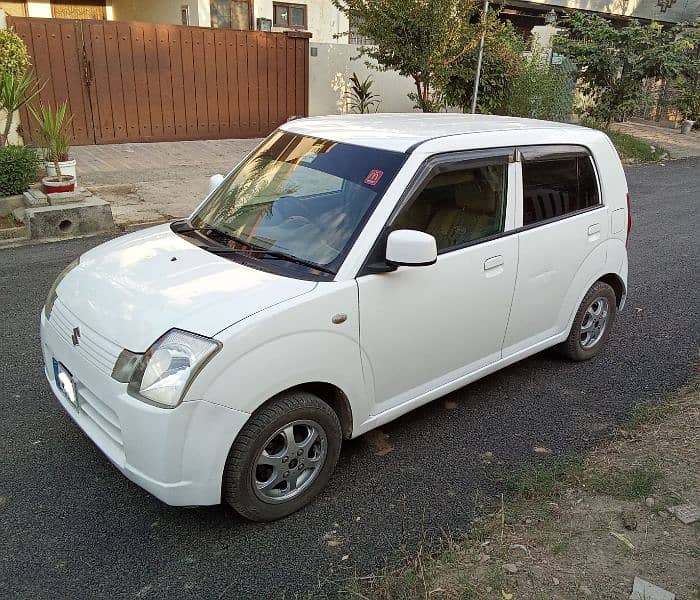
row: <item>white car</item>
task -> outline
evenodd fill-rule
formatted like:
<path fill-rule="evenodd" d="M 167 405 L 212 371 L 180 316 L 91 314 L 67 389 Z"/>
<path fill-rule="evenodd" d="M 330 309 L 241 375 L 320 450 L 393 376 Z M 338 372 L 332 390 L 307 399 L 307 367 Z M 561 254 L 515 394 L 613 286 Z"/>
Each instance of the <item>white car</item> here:
<path fill-rule="evenodd" d="M 567 358 L 584 361 L 600 352 L 625 301 L 628 264 L 626 246 L 631 221 L 626 180 L 615 148 L 602 132 L 570 125 L 497 116 L 411 115 L 354 115 L 292 120 L 278 129 L 216 186 L 189 219 L 130 233 L 88 251 L 62 273 L 50 291 L 41 319 L 41 337 L 48 381 L 55 395 L 74 420 L 127 477 L 170 505 L 212 505 L 225 501 L 246 518 L 263 521 L 281 518 L 308 503 L 329 481 L 344 439 L 354 438 L 436 398 L 550 346 L 559 345 Z"/>

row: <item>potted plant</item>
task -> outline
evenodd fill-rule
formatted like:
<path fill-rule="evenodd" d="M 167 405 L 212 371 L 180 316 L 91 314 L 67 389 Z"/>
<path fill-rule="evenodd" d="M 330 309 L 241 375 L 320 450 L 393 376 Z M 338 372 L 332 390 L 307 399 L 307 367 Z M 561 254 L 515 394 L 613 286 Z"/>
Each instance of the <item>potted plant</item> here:
<path fill-rule="evenodd" d="M 76 178 L 76 162 L 69 157 L 69 142 L 67 130 L 72 120 L 72 116 L 67 116 L 67 102 L 64 102 L 54 110 L 42 104 L 38 110 L 31 109 L 32 114 L 37 122 L 38 130 L 38 135 L 43 147 L 43 152 L 47 173 L 47 177 L 42 178 L 42 183 L 47 193 L 66 192 L 71 192 L 75 190 Z"/>

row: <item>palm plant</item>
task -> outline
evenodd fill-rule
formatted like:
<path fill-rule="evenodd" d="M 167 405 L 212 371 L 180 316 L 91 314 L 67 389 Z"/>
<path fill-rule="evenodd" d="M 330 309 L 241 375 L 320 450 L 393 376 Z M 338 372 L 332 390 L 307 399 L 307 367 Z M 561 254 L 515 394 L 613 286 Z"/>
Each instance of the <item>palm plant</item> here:
<path fill-rule="evenodd" d="M 376 112 L 380 103 L 379 94 L 375 94 L 372 90 L 373 81 L 370 75 L 364 81 L 360 81 L 356 73 L 354 71 L 350 78 L 351 86 L 349 92 L 351 109 L 357 113 L 364 114 L 369 113 L 373 107 Z"/>
<path fill-rule="evenodd" d="M 10 132 L 14 114 L 18 110 L 24 105 L 29 102 L 41 92 L 45 84 L 39 85 L 36 81 L 31 71 L 25 71 L 20 73 L 16 73 L 8 70 L 3 72 L 0 76 L 0 110 L 6 111 L 6 120 L 4 130 L 0 139 L 0 146 L 6 146 Z"/>
<path fill-rule="evenodd" d="M 38 110 L 30 106 L 30 110 L 37 123 L 38 135 L 44 150 L 44 159 L 54 164 L 57 177 L 61 178 L 60 162 L 69 160 L 68 154 L 70 146 L 67 130 L 72 120 L 72 115 L 67 115 L 67 102 L 65 101 L 54 110 L 50 107 L 41 104 Z"/>

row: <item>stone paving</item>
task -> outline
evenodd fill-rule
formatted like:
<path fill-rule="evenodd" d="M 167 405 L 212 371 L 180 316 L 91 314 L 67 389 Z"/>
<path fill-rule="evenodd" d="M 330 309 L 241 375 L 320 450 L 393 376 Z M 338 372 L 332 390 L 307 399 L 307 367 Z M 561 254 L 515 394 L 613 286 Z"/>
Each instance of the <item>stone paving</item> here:
<path fill-rule="evenodd" d="M 629 121 L 621 123 L 615 123 L 611 127 L 621 132 L 643 139 L 664 149 L 669 153 L 672 159 L 700 157 L 700 134 L 697 130 L 685 135 L 680 133 L 680 128 L 673 129 L 646 122 Z"/>
<path fill-rule="evenodd" d="M 79 186 L 85 187 L 111 204 L 115 223 L 123 226 L 136 223 L 161 221 L 187 216 L 206 195 L 209 177 L 216 173 L 225 174 L 244 156 L 260 142 L 256 139 L 221 140 L 141 143 L 105 145 L 75 146 L 71 150 L 77 162 Z"/>

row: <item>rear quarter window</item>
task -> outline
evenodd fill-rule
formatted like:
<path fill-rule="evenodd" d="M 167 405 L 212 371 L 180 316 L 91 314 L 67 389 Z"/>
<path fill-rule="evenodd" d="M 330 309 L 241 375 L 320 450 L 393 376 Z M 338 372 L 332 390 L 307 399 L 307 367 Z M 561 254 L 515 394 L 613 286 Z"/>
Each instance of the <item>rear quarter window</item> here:
<path fill-rule="evenodd" d="M 581 151 L 577 153 L 568 152 L 560 154 L 536 155 L 529 158 L 527 152 L 523 152 L 522 165 L 523 189 L 523 227 L 581 211 L 599 205 L 600 199 L 597 180 L 592 160 L 586 152 Z"/>

